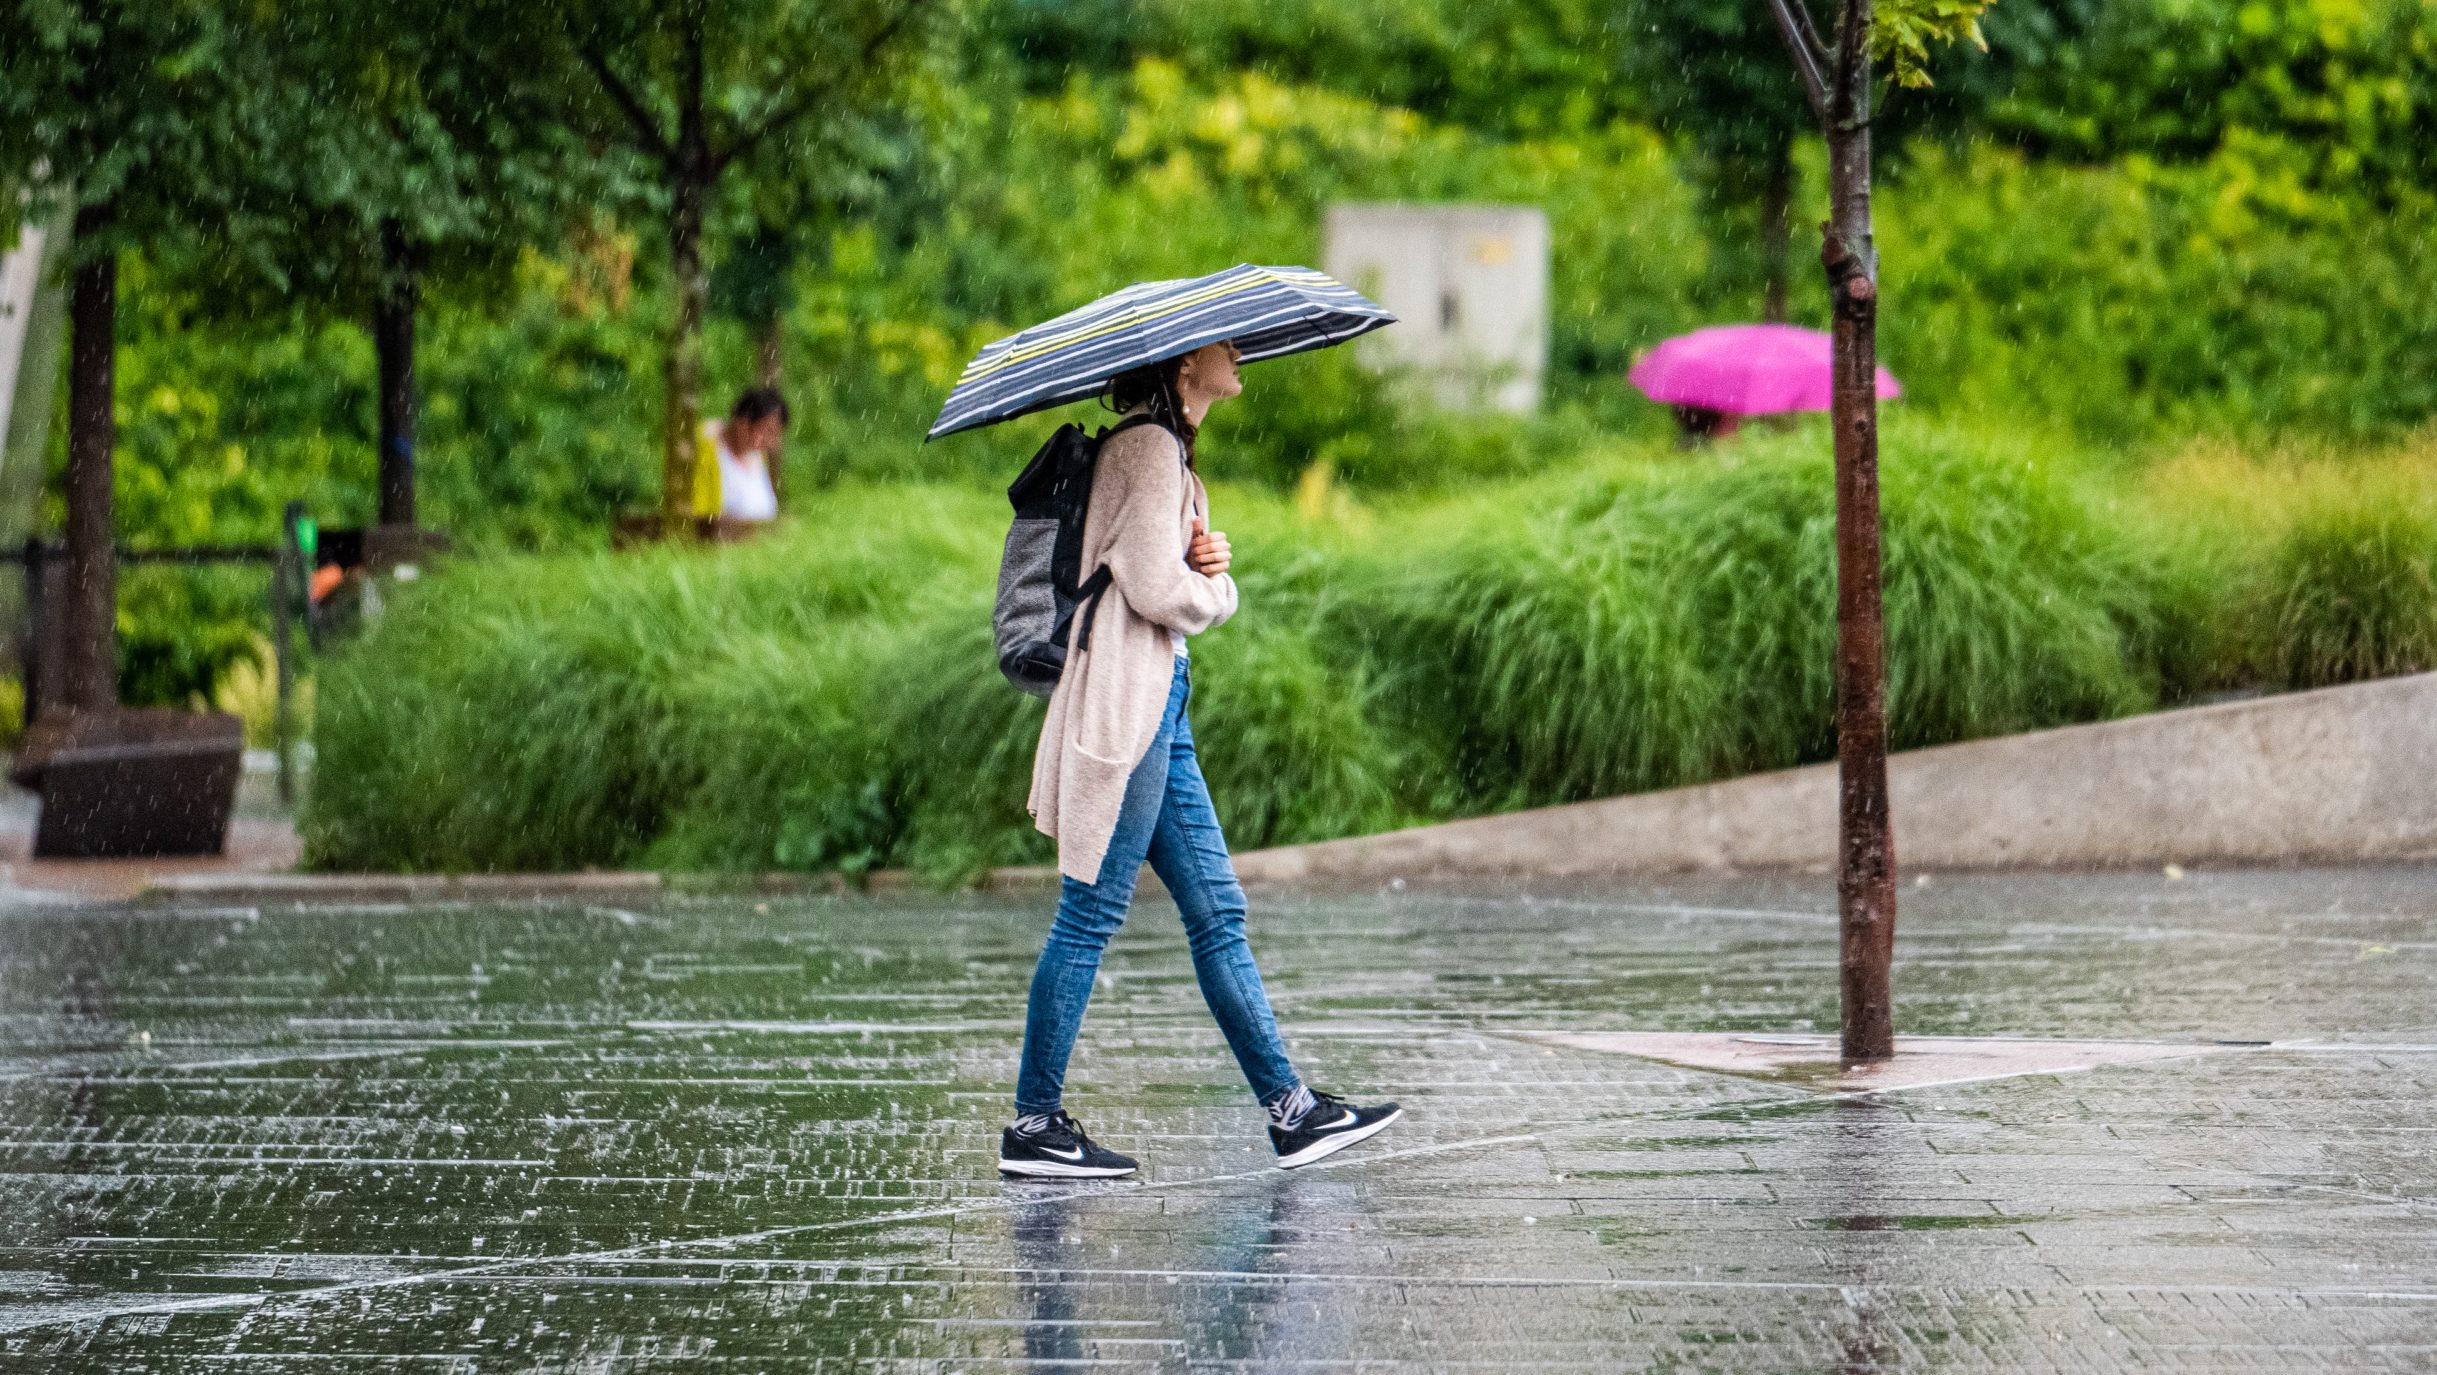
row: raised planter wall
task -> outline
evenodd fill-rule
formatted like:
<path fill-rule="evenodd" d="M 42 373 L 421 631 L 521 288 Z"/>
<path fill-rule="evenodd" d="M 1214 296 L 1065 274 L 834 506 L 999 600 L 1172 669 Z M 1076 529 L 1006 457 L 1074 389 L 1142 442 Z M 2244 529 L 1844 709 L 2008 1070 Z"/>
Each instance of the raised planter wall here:
<path fill-rule="evenodd" d="M 2407 860 L 2437 856 L 2437 673 L 1905 752 L 1889 760 L 1899 867 L 1939 869 L 2123 867 L 2178 862 L 2284 863 Z M 1687 788 L 1500 815 L 1237 856 L 1238 871 L 1247 882 L 1365 881 L 1477 874 L 1587 875 L 1710 870 L 1818 870 L 1836 858 L 1835 765 L 1826 764 Z"/>

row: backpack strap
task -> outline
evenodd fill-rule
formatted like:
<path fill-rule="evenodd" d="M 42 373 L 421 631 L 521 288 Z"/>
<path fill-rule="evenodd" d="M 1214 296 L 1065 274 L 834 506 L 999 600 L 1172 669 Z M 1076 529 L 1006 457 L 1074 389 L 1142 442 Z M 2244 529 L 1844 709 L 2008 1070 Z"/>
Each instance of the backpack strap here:
<path fill-rule="evenodd" d="M 1109 566 L 1103 563 L 1077 587 L 1077 604 L 1081 609 L 1082 617 L 1075 644 L 1077 652 L 1089 650 L 1097 611 L 1104 594 L 1112 582 L 1113 575 Z"/>

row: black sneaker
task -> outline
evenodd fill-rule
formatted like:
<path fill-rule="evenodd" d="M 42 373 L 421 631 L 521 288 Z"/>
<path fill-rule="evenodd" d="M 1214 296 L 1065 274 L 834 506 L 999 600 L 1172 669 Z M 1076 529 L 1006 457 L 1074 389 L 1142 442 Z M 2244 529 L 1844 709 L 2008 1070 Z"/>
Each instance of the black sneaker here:
<path fill-rule="evenodd" d="M 998 1170 L 1005 1175 L 1045 1178 L 1114 1178 L 1133 1174 L 1139 1168 L 1136 1161 L 1094 1143 L 1071 1117 L 1060 1110 L 1043 1130 L 1027 1135 L 1010 1126 L 1003 1130 Z"/>
<path fill-rule="evenodd" d="M 1331 1095 L 1314 1090 L 1314 1105 L 1292 1130 L 1270 1125 L 1269 1133 L 1282 1170 L 1305 1166 L 1378 1134 L 1402 1116 L 1402 1109 L 1393 1102 L 1370 1107 L 1357 1107 Z"/>

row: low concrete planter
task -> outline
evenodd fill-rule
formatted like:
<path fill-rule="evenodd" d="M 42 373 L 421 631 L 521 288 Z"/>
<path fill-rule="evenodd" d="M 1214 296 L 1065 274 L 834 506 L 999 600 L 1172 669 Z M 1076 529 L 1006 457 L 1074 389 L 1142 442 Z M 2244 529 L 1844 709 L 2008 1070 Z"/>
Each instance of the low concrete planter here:
<path fill-rule="evenodd" d="M 126 858 L 221 854 L 242 769 L 242 723 L 233 715 L 146 709 L 99 713 L 62 713 L 39 720 L 29 728 L 12 770 L 13 780 L 40 793 L 42 804 L 33 849 L 35 858 Z"/>
<path fill-rule="evenodd" d="M 2437 859 L 2437 672 L 1909 751 L 1889 758 L 1898 861 L 1909 869 L 2114 868 L 2197 862 L 2238 864 L 2373 863 Z M 1837 858 L 1837 766 L 1822 764 L 1692 787 L 1476 818 L 1380 834 L 1237 855 L 1238 874 L 1248 883 L 1309 884 L 1488 875 L 1591 876 L 1709 871 L 1828 871 Z"/>

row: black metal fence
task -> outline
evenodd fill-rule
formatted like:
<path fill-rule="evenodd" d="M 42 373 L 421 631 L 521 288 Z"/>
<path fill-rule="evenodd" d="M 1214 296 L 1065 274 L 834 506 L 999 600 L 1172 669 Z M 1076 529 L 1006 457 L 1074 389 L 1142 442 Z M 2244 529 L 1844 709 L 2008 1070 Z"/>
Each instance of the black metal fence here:
<path fill-rule="evenodd" d="M 291 502 L 283 516 L 280 541 L 271 545 L 205 545 L 168 548 L 118 548 L 117 561 L 121 568 L 152 565 L 257 565 L 268 571 L 266 592 L 275 675 L 274 739 L 280 798 L 288 802 L 295 798 L 295 631 L 301 620 L 311 643 L 320 641 L 308 588 L 319 542 L 299 503 Z M 24 719 L 33 721 L 44 698 L 46 669 L 58 647 L 48 605 L 54 568 L 65 561 L 65 545 L 36 538 L 26 540 L 18 556 L 24 591 L 23 631 L 19 649 Z"/>

